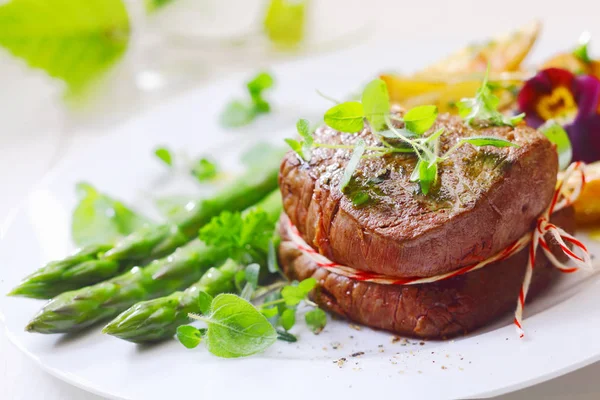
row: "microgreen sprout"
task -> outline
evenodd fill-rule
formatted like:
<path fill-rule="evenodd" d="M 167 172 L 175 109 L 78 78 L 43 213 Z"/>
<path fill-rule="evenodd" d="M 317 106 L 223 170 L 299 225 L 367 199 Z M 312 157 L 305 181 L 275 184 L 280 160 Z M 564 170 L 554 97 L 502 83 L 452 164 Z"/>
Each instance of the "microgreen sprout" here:
<path fill-rule="evenodd" d="M 312 149 L 320 148 L 348 150 L 351 154 L 340 181 L 339 188 L 344 193 L 362 159 L 382 157 L 399 153 L 416 154 L 417 161 L 409 181 L 418 183 L 422 194 L 427 195 L 438 180 L 438 164 L 446 159 L 461 146 L 467 143 L 474 146 L 517 147 L 517 145 L 501 138 L 479 136 L 461 139 L 444 154 L 440 155 L 440 138 L 445 132 L 444 128 L 439 128 L 428 134 L 433 129 L 438 116 L 438 108 L 433 105 L 423 105 L 412 108 L 402 115 L 390 112 L 390 100 L 386 84 L 383 80 L 375 79 L 366 85 L 361 97 L 361 101 L 349 101 L 336 104 L 325 113 L 324 119 L 327 126 L 338 131 L 353 134 L 362 133 L 353 145 L 324 143 L 315 142 L 313 136 L 308 130 L 308 122 L 300 120 L 297 126 L 299 134 L 303 140 L 285 139 L 291 148 L 306 162 L 311 162 Z M 476 121 L 482 124 L 512 126 L 522 120 L 523 115 L 510 118 L 503 115 L 497 109 L 499 100 L 492 92 L 488 83 L 486 74 L 483 84 L 476 94 L 475 98 L 464 100 L 461 106 L 461 113 L 469 125 Z M 352 194 L 351 200 L 356 207 L 366 203 L 370 198 L 369 194 L 357 192 Z M 379 145 L 368 145 L 366 133 L 374 135 Z"/>

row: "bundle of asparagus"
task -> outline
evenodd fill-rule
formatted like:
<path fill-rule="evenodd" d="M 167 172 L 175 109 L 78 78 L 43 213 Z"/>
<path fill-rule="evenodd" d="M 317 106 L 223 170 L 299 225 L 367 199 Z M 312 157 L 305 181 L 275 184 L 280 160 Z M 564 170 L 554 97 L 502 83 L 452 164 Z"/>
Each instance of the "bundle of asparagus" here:
<path fill-rule="evenodd" d="M 272 157 L 268 157 L 212 198 L 188 204 L 180 215 L 168 223 L 156 226 L 145 226 L 114 244 L 88 246 L 62 260 L 51 262 L 24 280 L 10 295 L 47 299 L 53 297 L 26 326 L 27 331 L 47 334 L 75 332 L 116 316 L 103 328 L 103 333 L 136 343 L 154 342 L 177 336 L 186 347 L 191 346 L 180 333 L 180 329 L 197 336 L 191 339 L 196 344 L 202 331 L 210 338 L 217 329 L 232 329 L 219 338 L 219 347 L 209 346 L 210 352 L 223 357 L 240 357 L 262 351 L 277 339 L 295 341 L 296 337 L 288 332 L 294 324 L 296 308 L 305 299 L 315 283 L 278 281 L 259 288 L 259 276 L 264 278 L 259 265 L 268 265 L 270 273 L 276 271 L 276 224 L 282 209 L 281 196 L 277 188 L 278 169 Z M 320 331 L 327 320 L 322 310 L 316 309 L 307 313 L 307 323 L 314 332 Z M 208 327 L 199 330 L 191 326 L 184 326 L 200 314 L 205 315 Z M 237 334 L 246 331 L 258 330 L 260 334 L 245 343 Z M 262 297 L 268 293 L 266 303 L 255 308 L 248 300 Z M 224 317 L 217 304 L 228 303 L 229 313 Z"/>
<path fill-rule="evenodd" d="M 112 279 L 76 290 L 63 293 L 51 300 L 47 304 L 27 325 L 26 330 L 41 333 L 69 333 L 89 326 L 99 321 L 112 317 L 138 302 L 166 295 L 185 288 L 202 277 L 209 268 L 226 259 L 230 254 L 229 249 L 207 244 L 197 238 L 180 247 L 171 254 L 155 261 L 144 267 L 135 267 L 123 274 Z M 281 211 L 281 199 L 278 191 L 274 191 L 252 209 L 266 212 L 270 220 L 272 233 L 275 222 Z M 197 290 L 197 286 L 183 293 L 187 295 L 184 300 L 193 301 L 193 293 Z M 228 273 L 233 268 L 229 262 L 217 271 Z M 212 278 L 208 276 L 198 285 L 204 285 Z M 227 290 L 225 283 L 217 279 Z M 177 293 L 172 295 L 173 299 L 178 297 Z M 215 294 L 217 289 L 212 290 Z"/>
<path fill-rule="evenodd" d="M 104 281 L 125 271 L 133 265 L 140 265 L 167 255 L 196 237 L 199 228 L 223 211 L 238 211 L 253 205 L 277 187 L 277 179 L 278 169 L 271 165 L 254 169 L 236 180 L 229 186 L 210 198 L 191 203 L 170 222 L 162 225 L 145 227 L 129 235 L 114 245 L 97 245 L 85 247 L 73 255 L 59 261 L 51 262 L 25 279 L 9 295 L 43 299 L 48 299 L 67 291 L 73 290 Z M 201 245 L 196 243 L 190 247 L 194 249 Z"/>

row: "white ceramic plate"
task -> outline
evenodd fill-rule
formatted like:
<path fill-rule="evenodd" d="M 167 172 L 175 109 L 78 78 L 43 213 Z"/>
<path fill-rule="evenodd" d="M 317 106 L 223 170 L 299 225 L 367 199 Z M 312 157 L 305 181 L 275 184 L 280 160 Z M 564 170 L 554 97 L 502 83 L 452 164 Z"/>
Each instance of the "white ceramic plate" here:
<path fill-rule="evenodd" d="M 392 335 L 367 329 L 355 330 L 345 322 L 333 321 L 316 337 L 299 326 L 293 331 L 301 337 L 297 345 L 279 342 L 262 355 L 240 360 L 224 360 L 211 356 L 202 346 L 190 352 L 173 340 L 157 346 L 137 346 L 100 334 L 98 328 L 72 336 L 47 336 L 24 333 L 23 327 L 43 303 L 38 301 L 0 296 L 0 304 L 9 338 L 49 372 L 77 386 L 113 398 L 160 399 L 190 394 L 202 398 L 232 399 L 237 398 L 339 398 L 350 399 L 397 396 L 426 399 L 485 397 L 508 392 L 560 375 L 600 359 L 600 342 L 596 339 L 600 326 L 600 295 L 597 276 L 580 273 L 568 276 L 548 294 L 528 307 L 526 322 L 527 338 L 519 341 L 508 318 L 470 336 L 447 342 L 392 342 Z M 383 69 L 402 65 L 405 71 L 427 63 L 443 53 L 443 49 L 460 44 L 459 43 L 395 43 L 393 49 L 356 49 L 313 60 L 282 65 L 274 69 L 278 83 L 272 97 L 276 108 L 272 116 L 264 117 L 250 128 L 232 132 L 223 131 L 217 124 L 216 115 L 231 96 L 241 93 L 242 75 L 194 91 L 135 119 L 76 154 L 72 154 L 30 194 L 4 234 L 0 246 L 0 293 L 6 293 L 25 275 L 49 260 L 62 257 L 73 249 L 69 236 L 70 213 L 75 203 L 74 184 L 83 179 L 106 191 L 130 203 L 146 199 L 149 192 L 180 190 L 164 183 L 165 171 L 151 153 L 160 143 L 195 153 L 212 153 L 227 168 L 234 168 L 240 150 L 263 138 L 277 139 L 293 134 L 294 121 L 300 116 L 316 121 L 328 104 L 314 93 L 316 88 L 339 99 Z M 343 356 L 348 360 L 341 368 L 334 362 Z M 190 193 L 199 192 L 192 184 L 184 187 Z M 596 244 L 591 250 L 600 255 L 600 249 Z M 365 352 L 361 357 L 351 357 L 355 352 Z"/>

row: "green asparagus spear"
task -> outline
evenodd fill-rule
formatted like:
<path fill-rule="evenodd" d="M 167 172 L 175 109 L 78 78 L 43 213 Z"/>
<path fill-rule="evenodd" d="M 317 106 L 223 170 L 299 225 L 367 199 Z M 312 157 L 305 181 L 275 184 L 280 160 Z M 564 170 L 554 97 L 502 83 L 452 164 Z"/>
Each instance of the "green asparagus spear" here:
<path fill-rule="evenodd" d="M 166 295 L 182 289 L 197 281 L 209 267 L 228 257 L 223 247 L 208 246 L 197 239 L 177 249 L 173 254 L 159 260 L 154 261 L 145 267 L 135 267 L 129 272 L 104 282 L 77 290 L 63 293 L 51 300 L 47 304 L 27 325 L 26 330 L 41 333 L 68 333 L 87 327 L 97 322 L 114 316 L 138 302 Z M 275 218 L 281 212 L 281 195 L 276 191 L 255 206 L 268 212 L 271 218 Z"/>
<path fill-rule="evenodd" d="M 221 293 L 231 292 L 235 291 L 234 277 L 240 265 L 232 260 L 228 260 L 218 268 L 211 268 L 204 274 L 200 280 L 184 291 L 178 291 L 168 296 L 138 303 L 122 313 L 108 324 L 102 332 L 136 343 L 153 342 L 172 337 L 175 333 L 178 326 L 189 323 L 188 313 L 199 313 L 199 296 L 202 291 L 214 296 Z"/>
<path fill-rule="evenodd" d="M 145 227 L 124 238 L 113 246 L 94 246 L 85 248 L 64 260 L 52 262 L 26 278 L 8 295 L 17 295 L 26 297 L 48 299 L 61 293 L 97 283 L 117 275 L 135 264 L 139 265 L 169 254 L 178 247 L 188 242 L 197 235 L 198 229 L 223 210 L 236 211 L 241 210 L 256 203 L 277 187 L 278 168 L 268 167 L 255 169 L 241 177 L 212 198 L 189 204 L 181 214 L 176 216 L 171 223 Z"/>

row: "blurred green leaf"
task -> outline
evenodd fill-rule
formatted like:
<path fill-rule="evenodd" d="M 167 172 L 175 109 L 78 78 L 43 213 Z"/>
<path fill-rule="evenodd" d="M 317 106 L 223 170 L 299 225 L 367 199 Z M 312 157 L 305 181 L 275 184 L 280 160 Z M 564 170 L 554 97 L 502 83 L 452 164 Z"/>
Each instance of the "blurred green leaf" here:
<path fill-rule="evenodd" d="M 198 181 L 202 182 L 212 180 L 217 176 L 218 172 L 218 168 L 215 162 L 212 161 L 207 158 L 201 158 L 194 162 L 191 173 L 195 176 Z"/>
<path fill-rule="evenodd" d="M 264 28 L 267 35 L 271 42 L 277 46 L 283 48 L 292 48 L 297 46 L 304 39 L 306 14 L 306 0 L 271 0 L 267 12 L 264 22 Z"/>
<path fill-rule="evenodd" d="M 70 94 L 77 94 L 118 60 L 126 50 L 130 35 L 129 19 L 122 0 L 92 0 L 80 1 L 58 0 L 13 0 L 0 6 L 0 44 L 15 56 L 23 59 L 32 67 L 42 69 L 51 76 L 62 80 L 66 83 Z"/>
<path fill-rule="evenodd" d="M 148 13 L 152 13 L 163 7 L 168 4 L 172 3 L 174 1 L 172 0 L 145 0 L 145 4 L 146 10 Z"/>
<path fill-rule="evenodd" d="M 73 212 L 71 229 L 74 242 L 79 246 L 85 246 L 93 244 L 105 244 L 112 243 L 120 237 L 125 236 L 150 222 L 146 218 L 136 213 L 130 209 L 121 202 L 100 193 L 90 185 L 85 183 L 78 183 L 77 190 L 80 200 L 78 204 Z"/>

